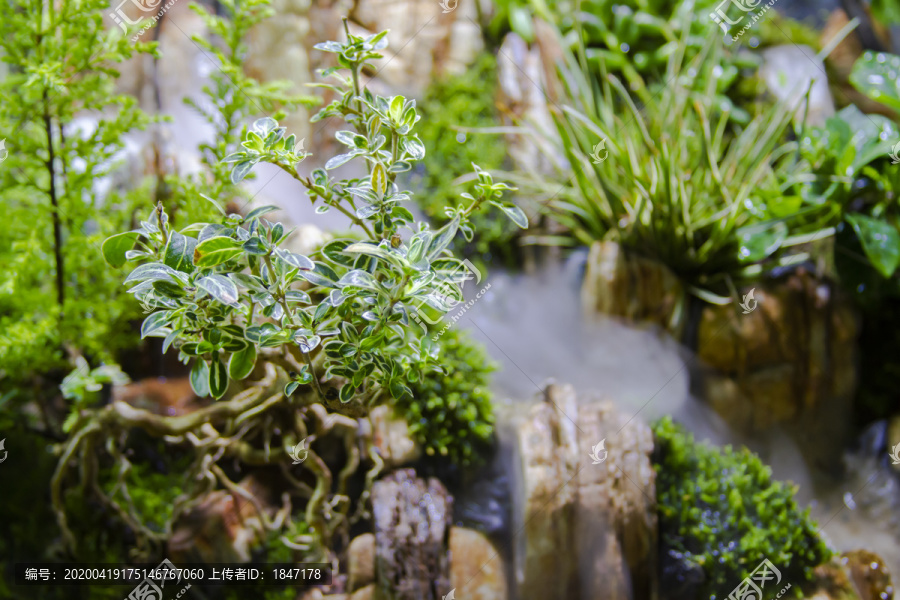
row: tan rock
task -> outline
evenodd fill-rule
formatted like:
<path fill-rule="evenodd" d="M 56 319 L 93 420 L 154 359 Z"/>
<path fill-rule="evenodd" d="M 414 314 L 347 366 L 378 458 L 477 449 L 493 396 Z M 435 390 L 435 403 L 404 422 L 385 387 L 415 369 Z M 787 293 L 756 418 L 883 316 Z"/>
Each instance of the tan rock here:
<path fill-rule="evenodd" d="M 731 306 L 704 306 L 697 329 L 697 354 L 702 363 L 715 370 L 705 382 L 705 396 L 730 425 L 744 431 L 759 431 L 778 423 L 791 421 L 827 408 L 836 421 L 843 419 L 856 385 L 857 374 L 855 362 L 858 319 L 851 305 L 831 287 L 804 271 L 799 271 L 784 279 L 760 284 L 754 290 L 756 305 L 751 312 L 745 314 Z"/>
<path fill-rule="evenodd" d="M 518 444 L 522 470 L 518 493 L 524 496 L 524 513 L 516 516 L 517 526 L 523 528 L 522 541 L 516 549 L 516 576 L 520 598 L 527 600 L 552 597 L 576 600 L 642 600 L 654 597 L 656 588 L 657 525 L 655 499 L 655 474 L 650 461 L 653 448 L 652 433 L 645 423 L 616 412 L 611 404 L 605 403 L 578 406 L 572 386 L 549 385 L 546 390 L 544 401 L 533 408 L 518 429 Z M 602 440 L 608 450 L 599 450 Z M 595 465 L 592 454 L 600 461 Z"/>
<path fill-rule="evenodd" d="M 347 552 L 348 556 L 349 590 L 352 592 L 375 582 L 375 534 L 367 533 L 356 537 L 351 541 Z"/>
<path fill-rule="evenodd" d="M 650 459 L 654 445 L 651 429 L 641 421 L 617 412 L 609 402 L 581 405 L 578 412 L 579 440 L 578 500 L 576 510 L 575 547 L 579 562 L 581 599 L 602 598 L 609 600 L 655 597 L 657 534 L 655 475 Z M 603 461 L 598 464 L 591 458 L 592 448 L 605 439 L 606 458 L 599 452 L 593 454 Z"/>
<path fill-rule="evenodd" d="M 683 322 L 679 308 L 684 305 L 684 289 L 677 277 L 661 263 L 631 255 L 618 244 L 610 241 L 598 241 L 591 245 L 581 292 L 582 305 L 587 317 L 599 313 L 637 321 L 654 323 L 667 330 L 677 338 L 681 337 Z"/>
<path fill-rule="evenodd" d="M 419 459 L 422 454 L 421 446 L 410 437 L 406 420 L 393 414 L 391 408 L 385 405 L 381 405 L 372 410 L 369 417 L 371 423 L 374 443 L 387 467 L 392 467 L 408 464 Z"/>
<path fill-rule="evenodd" d="M 450 567 L 450 581 L 451 589 L 455 589 L 455 596 L 461 599 L 472 600 L 506 600 L 507 596 L 506 573 L 501 556 L 484 534 L 474 530 L 460 527 L 451 527 L 449 535 Z"/>
<path fill-rule="evenodd" d="M 548 598 L 577 598 L 577 558 L 572 544 L 577 487 L 570 484 L 576 475 L 578 450 L 573 418 L 578 418 L 574 391 L 571 386 L 549 385 L 546 390 L 543 402 L 533 407 L 517 432 L 521 466 L 520 489 L 513 492 L 522 496 L 523 513 L 515 516 L 515 529 L 522 528 L 522 546 L 516 550 L 516 575 L 520 599 L 525 600 L 542 600 Z"/>
<path fill-rule="evenodd" d="M 882 558 L 875 553 L 865 550 L 855 550 L 841 554 L 840 562 L 848 569 L 851 581 L 858 592 L 860 600 L 883 600 L 893 597 L 893 587 L 890 573 Z"/>
<path fill-rule="evenodd" d="M 167 554 L 173 562 L 237 563 L 250 561 L 251 550 L 265 539 L 265 529 L 257 505 L 271 517 L 275 511 L 266 488 L 252 476 L 248 476 L 237 485 L 244 489 L 255 501 L 251 501 L 240 494 L 221 490 L 209 492 L 200 503 L 186 514 L 174 525 L 172 534 L 167 545 Z"/>

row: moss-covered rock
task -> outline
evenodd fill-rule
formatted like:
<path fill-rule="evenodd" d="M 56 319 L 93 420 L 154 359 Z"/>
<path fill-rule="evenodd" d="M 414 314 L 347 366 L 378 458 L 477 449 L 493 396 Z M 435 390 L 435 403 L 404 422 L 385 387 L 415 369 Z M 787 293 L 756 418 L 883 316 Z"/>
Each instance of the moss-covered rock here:
<path fill-rule="evenodd" d="M 697 443 L 689 433 L 666 418 L 654 425 L 655 444 L 654 461 L 657 471 L 657 491 L 663 588 L 669 597 L 684 600 L 688 598 L 724 598 L 766 558 L 782 573 L 781 582 L 792 582 L 794 590 L 811 580 L 814 568 L 831 557 L 831 552 L 818 535 L 807 511 L 800 511 L 794 499 L 795 487 L 772 479 L 771 469 L 747 449 L 735 450 L 728 446 L 720 449 L 705 443 Z"/>
<path fill-rule="evenodd" d="M 488 386 L 490 373 L 495 369 L 484 350 L 459 329 L 449 328 L 437 340 L 438 361 L 444 370 L 425 372 L 421 380 L 409 383 L 414 399 L 396 400 L 395 411 L 409 423 L 410 435 L 425 448 L 426 454 L 446 456 L 455 463 L 465 465 L 479 458 L 479 451 L 484 449 L 493 434 L 494 419 Z"/>

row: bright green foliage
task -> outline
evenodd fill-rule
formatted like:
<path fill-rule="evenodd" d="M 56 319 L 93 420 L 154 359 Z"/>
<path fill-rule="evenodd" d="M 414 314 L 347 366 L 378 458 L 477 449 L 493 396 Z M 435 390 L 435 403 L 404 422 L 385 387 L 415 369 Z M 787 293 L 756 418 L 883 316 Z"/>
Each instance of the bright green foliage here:
<path fill-rule="evenodd" d="M 386 46 L 385 32 L 365 38 L 348 35 L 348 43 L 326 42 L 318 48 L 339 54 L 339 64 L 351 72 L 348 80 L 335 67 L 324 72 L 340 81 L 339 97 L 316 117 L 342 116 L 354 129 L 336 132 L 336 138 L 348 149 L 308 177 L 300 176 L 296 167 L 307 155 L 273 118 L 256 120 L 239 150 L 223 159 L 234 164 L 230 180 L 237 185 L 258 162 L 270 162 L 286 171 L 308 188 L 310 199 L 322 209 L 340 209 L 366 234 L 365 241 L 338 239 L 325 245 L 316 261 L 280 247 L 290 232 L 262 217 L 275 207 L 258 207 L 245 216 L 228 215 L 219 223 L 196 223 L 176 232 L 160 206 L 138 229 L 109 238 L 103 252 L 111 265 L 133 259 L 142 262 L 124 281 L 151 314 L 144 321 L 141 335 L 164 337 L 164 348 L 175 347 L 184 363 L 194 359 L 190 381 L 199 396 L 223 397 L 230 381 L 247 375 L 266 348 L 291 347 L 306 363 L 284 390 L 290 396 L 300 385 L 313 385 L 323 402 L 327 400 L 319 381 L 337 379 L 339 401 L 366 406 L 387 394 L 396 399 L 411 396 L 409 385 L 422 376 L 409 366 L 438 361 L 437 347 L 410 323 L 410 311 L 422 304 L 444 313 L 463 298 L 458 285 L 465 275 L 462 263 L 447 250 L 459 230 L 471 240 L 471 214 L 486 202 L 499 208 L 520 226 L 528 226 L 522 211 L 501 197 L 507 187 L 476 167 L 477 179 L 471 194 L 463 193 L 470 205 L 448 209 L 449 222 L 437 232 L 418 222 L 402 204 L 411 198 L 393 180 L 425 156 L 425 147 L 412 131 L 418 119 L 414 101 L 400 96 L 384 98 L 359 89 L 359 71 Z M 355 159 L 370 172 L 365 178 L 334 181 L 326 171 Z M 400 234 L 404 229 L 412 235 L 404 242 Z"/>
<path fill-rule="evenodd" d="M 202 115 L 214 130 L 211 143 L 202 143 L 199 147 L 202 162 L 209 170 L 211 177 L 205 174 L 188 180 L 171 176 L 168 181 L 173 187 L 177 206 L 186 208 L 186 213 L 178 218 L 188 222 L 209 218 L 212 214 L 210 205 L 202 200 L 201 194 L 224 203 L 236 199 L 242 207 L 250 200 L 239 188 L 231 183 L 229 176 L 230 167 L 221 160 L 237 148 L 246 134 L 245 122 L 256 116 L 269 115 L 276 119 L 284 118 L 286 112 L 300 105 L 313 106 L 320 101 L 315 97 L 288 92 L 290 82 L 280 81 L 261 83 L 244 73 L 244 63 L 248 54 L 246 39 L 252 27 L 276 15 L 270 0 L 255 0 L 243 1 L 225 0 L 219 3 L 223 10 L 223 15 L 213 14 L 205 5 L 191 4 L 190 8 L 200 15 L 207 27 L 218 39 L 213 41 L 201 36 L 192 36 L 193 41 L 214 57 L 216 64 L 210 75 L 210 83 L 203 88 L 204 101 L 198 102 L 188 97 L 184 101 Z"/>
<path fill-rule="evenodd" d="M 489 389 L 489 375 L 496 369 L 482 347 L 473 342 L 465 332 L 451 327 L 437 341 L 439 367 L 432 367 L 424 363 L 413 368 L 426 370 L 423 380 L 411 384 L 412 396 L 400 399 L 395 405 L 395 411 L 408 421 L 410 434 L 424 447 L 428 455 L 446 456 L 455 463 L 464 465 L 481 460 L 492 436 L 494 420 Z"/>
<path fill-rule="evenodd" d="M 416 195 L 416 201 L 429 218 L 441 225 L 445 223 L 444 209 L 456 202 L 458 185 L 453 183 L 455 176 L 475 161 L 487 170 L 502 168 L 507 154 L 506 142 L 502 136 L 491 134 L 467 133 L 465 141 L 461 143 L 457 140 L 454 127 L 481 128 L 498 126 L 499 118 L 494 102 L 497 76 L 496 58 L 489 54 L 483 54 L 465 73 L 432 83 L 429 87 L 422 108 L 423 121 L 420 127 L 420 139 L 430 150 L 424 162 L 425 171 L 422 181 L 423 193 Z M 479 215 L 472 217 L 479 234 L 466 249 L 458 248 L 465 254 L 471 253 L 489 260 L 491 256 L 498 255 L 505 264 L 515 264 L 515 239 L 518 229 L 508 220 Z"/>
<path fill-rule="evenodd" d="M 694 441 L 693 437 L 666 417 L 654 425 L 656 481 L 660 537 L 664 552 L 679 552 L 687 564 L 702 567 L 705 578 L 701 586 L 701 598 L 723 598 L 767 557 L 780 571 L 783 581 L 799 584 L 810 580 L 813 568 L 829 559 L 831 552 L 820 538 L 807 510 L 800 511 L 793 497 L 796 489 L 784 483 L 772 480 L 771 470 L 748 450 L 734 451 L 729 445 L 722 449 Z"/>
<path fill-rule="evenodd" d="M 585 48 L 585 57 L 592 73 L 596 74 L 608 72 L 616 75 L 633 88 L 668 81 L 667 70 L 670 59 L 680 53 L 689 61 L 702 52 L 708 40 L 727 36 L 709 16 L 722 0 L 699 0 L 695 2 L 673 2 L 668 0 L 502 0 L 497 3 L 497 11 L 492 27 L 496 33 L 507 25 L 527 41 L 534 40 L 532 14 L 558 27 L 566 36 L 567 41 L 577 40 Z M 742 122 L 749 118 L 749 114 L 730 100 L 743 76 L 739 77 L 741 69 L 755 68 L 759 61 L 752 55 L 739 53 L 737 43 L 718 57 L 721 70 L 713 102 L 730 107 L 732 119 Z M 732 21 L 745 14 L 729 3 L 728 8 Z M 702 81 L 696 89 L 704 88 Z"/>
<path fill-rule="evenodd" d="M 809 128 L 801 138 L 800 150 L 801 164 L 813 176 L 797 183 L 796 192 L 808 208 L 806 218 L 807 228 L 837 227 L 842 221 L 853 230 L 863 254 L 882 279 L 892 277 L 900 263 L 900 213 L 897 208 L 897 198 L 900 193 L 900 170 L 892 165 L 893 146 L 900 141 L 900 126 L 883 115 L 863 114 L 855 105 L 850 105 L 828 119 L 824 127 Z M 896 71 L 900 66 L 900 57 L 888 54 L 867 52 L 856 62 L 850 79 L 854 86 L 872 99 L 895 109 L 900 109 L 900 91 L 896 79 Z M 877 281 L 867 281 L 870 269 L 859 269 L 859 260 L 841 275 L 851 290 L 863 282 L 868 287 L 882 285 Z"/>
<path fill-rule="evenodd" d="M 133 43 L 104 27 L 101 15 L 110 9 L 105 0 L 15 0 L 0 4 L 0 55 L 8 71 L 0 82 L 0 136 L 9 154 L 0 165 L 0 210 L 5 220 L 0 234 L 0 259 L 4 266 L 0 284 L 0 370 L 7 381 L 28 378 L 37 372 L 45 373 L 66 366 L 65 345 L 95 358 L 108 359 L 114 350 L 128 342 L 126 321 L 135 314 L 137 307 L 121 293 L 120 274 L 104 265 L 96 249 L 107 234 L 128 225 L 137 194 L 126 197 L 100 191 L 101 180 L 115 168 L 115 155 L 123 149 L 123 136 L 132 129 L 144 127 L 148 121 L 132 97 L 114 94 L 117 65 L 150 47 Z M 105 111 L 92 123 L 83 114 L 87 111 Z"/>
<path fill-rule="evenodd" d="M 122 372 L 118 365 L 102 365 L 92 370 L 86 360 L 79 355 L 75 360 L 76 368 L 64 378 L 60 386 L 64 398 L 71 401 L 71 411 L 63 426 L 63 431 L 68 432 L 77 419 L 80 409 L 97 403 L 99 399 L 99 393 L 105 385 L 122 385 L 129 382 L 128 376 Z"/>
<path fill-rule="evenodd" d="M 613 239 L 640 256 L 661 261 L 682 279 L 693 294 L 710 302 L 728 303 L 733 280 L 756 275 L 775 264 L 778 251 L 801 240 L 790 238 L 790 220 L 801 201 L 783 197 L 777 176 L 792 146 L 784 144 L 792 112 L 781 106 L 755 118 L 737 132 L 733 133 L 728 114 L 714 101 L 721 40 L 711 39 L 704 51 L 687 64 L 672 61 L 665 85 L 629 90 L 613 75 L 597 85 L 590 70 L 570 55 L 562 76 L 570 99 L 554 115 L 557 131 L 541 142 L 554 145 L 571 167 L 550 180 L 537 180 L 537 190 L 555 197 L 550 204 L 553 217 L 569 231 L 570 243 L 588 244 L 597 239 Z M 561 243 L 556 236 L 549 243 Z"/>

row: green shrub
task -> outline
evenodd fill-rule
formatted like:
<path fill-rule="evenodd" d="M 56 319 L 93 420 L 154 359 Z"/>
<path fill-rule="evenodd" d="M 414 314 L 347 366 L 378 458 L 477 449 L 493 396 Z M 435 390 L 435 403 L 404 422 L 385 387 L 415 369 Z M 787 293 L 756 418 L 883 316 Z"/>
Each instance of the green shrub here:
<path fill-rule="evenodd" d="M 449 328 L 437 341 L 437 356 L 440 367 L 427 372 L 422 381 L 411 384 L 412 397 L 398 400 L 394 410 L 408 421 L 410 434 L 425 448 L 426 454 L 445 456 L 457 463 L 465 465 L 478 460 L 493 432 L 494 417 L 492 412 L 491 395 L 488 389 L 490 373 L 496 370 L 483 348 L 472 341 L 467 333 L 456 328 Z"/>
<path fill-rule="evenodd" d="M 447 223 L 445 208 L 456 204 L 460 189 L 454 182 L 457 175 L 470 169 L 470 165 L 476 162 L 488 170 L 501 169 L 508 153 L 504 137 L 493 134 L 466 133 L 466 141 L 459 143 L 454 127 L 483 128 L 497 126 L 499 118 L 495 104 L 497 75 L 496 57 L 484 53 L 465 73 L 434 82 L 429 87 L 421 108 L 423 119 L 419 135 L 423 143 L 429 150 L 424 162 L 424 173 L 421 183 L 422 191 L 414 197 L 427 217 L 437 225 Z M 496 253 L 507 266 L 515 263 L 515 251 L 513 241 L 519 230 L 506 219 L 489 214 L 476 214 L 472 220 L 479 235 L 470 243 L 458 239 L 455 246 L 463 255 L 475 254 L 488 260 Z"/>
<path fill-rule="evenodd" d="M 719 449 L 705 443 L 696 443 L 692 436 L 666 417 L 654 425 L 655 444 L 654 463 L 657 473 L 657 492 L 661 553 L 672 551 L 679 553 L 687 566 L 699 566 L 705 575 L 700 587 L 702 598 L 724 598 L 766 558 L 782 573 L 782 581 L 800 583 L 810 580 L 812 568 L 828 560 L 831 552 L 820 538 L 807 510 L 800 511 L 793 497 L 796 489 L 790 485 L 772 480 L 771 469 L 763 464 L 757 456 L 745 449 L 736 452 L 729 446 Z"/>
<path fill-rule="evenodd" d="M 131 212 L 139 201 L 137 194 L 103 193 L 98 183 L 116 168 L 117 155 L 123 148 L 126 133 L 146 126 L 150 119 L 138 109 L 136 98 L 115 93 L 116 69 L 133 55 L 148 51 L 151 47 L 109 34 L 101 15 L 110 9 L 104 0 L 62 0 L 53 4 L 36 0 L 16 0 L 0 5 L 0 55 L 8 70 L 0 81 L 0 138 L 6 143 L 0 175 L 4 224 L 0 232 L 0 261 L 5 267 L 0 283 L 0 376 L 8 383 L 16 383 L 66 366 L 68 349 L 102 359 L 129 342 L 127 323 L 137 312 L 137 305 L 126 298 L 118 283 L 122 274 L 107 268 L 96 250 L 105 235 L 130 225 Z M 88 110 L 99 116 L 92 124 L 80 119 Z"/>

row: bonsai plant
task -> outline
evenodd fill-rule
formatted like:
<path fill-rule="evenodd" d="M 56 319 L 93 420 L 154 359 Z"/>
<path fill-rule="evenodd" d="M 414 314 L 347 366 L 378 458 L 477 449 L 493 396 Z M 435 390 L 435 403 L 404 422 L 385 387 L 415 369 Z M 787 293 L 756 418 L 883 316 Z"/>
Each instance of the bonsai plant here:
<path fill-rule="evenodd" d="M 414 310 L 445 311 L 460 299 L 461 263 L 447 248 L 459 233 L 471 240 L 471 215 L 488 206 L 497 207 L 521 227 L 528 225 L 523 213 L 501 196 L 510 188 L 476 167 L 476 183 L 460 204 L 446 207 L 448 223 L 436 231 L 417 219 L 401 204 L 411 198 L 396 178 L 424 157 L 425 149 L 413 130 L 419 119 L 414 99 L 376 96 L 360 86 L 360 72 L 386 46 L 385 31 L 365 38 L 347 33 L 347 42 L 325 42 L 317 48 L 338 54 L 338 65 L 323 72 L 337 81 L 338 98 L 313 118 L 342 117 L 351 127 L 335 134 L 346 150 L 306 177 L 297 167 L 309 154 L 272 118 L 257 119 L 238 150 L 223 159 L 232 165 L 230 182 L 237 185 L 260 161 L 274 164 L 302 183 L 319 211 L 335 209 L 348 216 L 363 238 L 333 240 L 308 257 L 281 247 L 289 231 L 264 217 L 275 207 L 256 207 L 244 215 L 223 213 L 221 220 L 175 229 L 161 204 L 136 229 L 112 236 L 103 243 L 103 255 L 112 266 L 138 262 L 124 281 L 148 312 L 141 329 L 142 335 L 163 337 L 163 351 L 177 351 L 180 359 L 191 366 L 190 380 L 195 392 L 218 401 L 181 417 L 154 415 L 117 401 L 102 408 L 85 408 L 76 416 L 52 483 L 52 502 L 69 548 L 77 546 L 66 515 L 64 496 L 70 463 L 80 460 L 83 483 L 136 533 L 138 554 L 150 554 L 172 531 L 172 524 L 202 494 L 218 484 L 234 492 L 236 485 L 217 462 L 228 457 L 252 465 L 285 465 L 285 457 L 301 441 L 308 452 L 303 467 L 315 480 L 311 486 L 285 473 L 294 494 L 306 499 L 303 520 L 310 531 L 287 543 L 307 549 L 310 556 L 332 561 L 336 539 L 345 539 L 350 523 L 365 517 L 369 490 L 382 465 L 369 437 L 360 439 L 355 418 L 364 417 L 374 405 L 409 400 L 427 368 L 441 368 L 439 349 L 412 314 Z M 124 450 L 125 432 L 135 427 L 193 453 L 187 488 L 173 503 L 172 513 L 160 529 L 147 528 L 129 501 L 127 476 L 132 467 Z M 342 438 L 347 461 L 336 476 L 317 451 L 317 441 L 331 432 Z M 103 460 L 115 466 L 116 480 L 110 493 L 96 485 L 96 452 L 106 442 Z M 335 181 L 327 172 L 352 160 L 365 169 L 366 176 Z M 363 461 L 369 463 L 364 491 L 356 499 L 349 496 L 348 483 Z M 292 528 L 291 506 L 287 500 L 279 519 L 263 518 L 268 529 L 276 531 Z"/>

